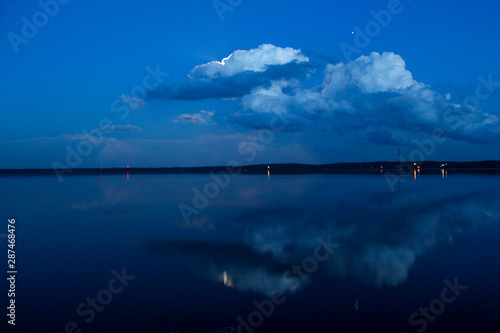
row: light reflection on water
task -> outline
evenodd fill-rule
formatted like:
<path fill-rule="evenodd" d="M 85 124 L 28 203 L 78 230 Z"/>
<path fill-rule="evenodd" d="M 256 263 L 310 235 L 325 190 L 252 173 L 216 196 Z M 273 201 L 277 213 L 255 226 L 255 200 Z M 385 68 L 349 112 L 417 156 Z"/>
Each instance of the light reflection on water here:
<path fill-rule="evenodd" d="M 294 304 L 309 304 L 318 322 L 334 320 L 321 312 L 335 310 L 338 314 L 337 323 L 346 327 L 345 314 L 359 315 L 371 308 L 374 321 L 386 311 L 401 311 L 400 317 L 393 320 L 396 329 L 406 322 L 425 291 L 411 289 L 418 284 L 441 285 L 443 279 L 460 275 L 472 284 L 484 273 L 463 267 L 466 263 L 489 262 L 482 254 L 489 252 L 493 259 L 498 257 L 498 249 L 491 249 L 480 238 L 481 231 L 496 232 L 500 215 L 500 177 L 455 175 L 444 179 L 439 176 L 418 175 L 418 180 L 403 182 L 399 191 L 391 192 L 383 175 L 282 176 L 269 174 L 260 176 L 234 176 L 229 185 L 203 209 L 188 221 L 184 221 L 178 209 L 178 203 L 192 204 L 194 188 L 201 189 L 211 178 L 198 175 L 182 175 L 87 177 L 67 177 L 61 185 L 50 177 L 34 178 L 0 178 L 3 193 L 1 199 L 10 215 L 25 226 L 19 230 L 19 245 L 25 274 L 23 292 L 33 301 L 25 306 L 24 312 L 39 320 L 43 328 L 54 331 L 75 317 L 74 307 L 88 296 L 102 288 L 102 281 L 112 268 L 127 267 L 137 278 L 113 309 L 101 314 L 102 321 L 87 329 L 100 329 L 124 311 L 135 311 L 127 325 L 140 325 L 140 316 L 146 314 L 161 321 L 166 329 L 180 328 L 201 330 L 201 326 L 188 320 L 196 312 L 214 327 L 232 326 L 237 316 L 252 304 L 251 300 L 269 297 L 278 288 L 292 298 L 288 310 L 293 317 Z M 297 289 L 282 274 L 314 253 L 318 238 L 329 238 L 341 246 Z M 317 303 L 319 287 L 325 295 L 336 292 L 330 304 Z M 39 305 L 49 298 L 59 312 L 40 311 Z M 383 309 L 380 297 L 404 304 Z M 489 268 L 490 279 L 499 278 L 498 268 Z M 213 300 L 215 294 L 231 304 L 240 304 L 236 307 Z M 465 250 L 471 258 L 458 258 L 454 255 Z M 273 325 L 288 325 L 277 316 Z M 363 299 L 360 289 L 371 295 L 371 300 Z M 498 292 L 498 286 L 488 285 L 493 293 Z M 135 303 L 145 304 L 141 309 L 134 309 Z M 462 306 L 473 307 L 477 304 L 464 302 Z M 462 265 L 449 265 L 455 260 Z M 153 319 L 148 327 L 157 325 Z M 400 292 L 406 298 L 397 299 Z M 50 294 L 46 290 L 60 290 Z"/>

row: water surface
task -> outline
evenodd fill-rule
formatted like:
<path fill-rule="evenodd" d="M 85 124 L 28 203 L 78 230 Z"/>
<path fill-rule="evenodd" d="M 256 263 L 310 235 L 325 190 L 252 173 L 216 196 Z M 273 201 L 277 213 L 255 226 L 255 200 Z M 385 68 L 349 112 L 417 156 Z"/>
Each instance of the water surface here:
<path fill-rule="evenodd" d="M 500 177 L 492 175 L 421 176 L 404 179 L 394 192 L 382 175 L 233 176 L 226 187 L 213 192 L 206 202 L 198 198 L 193 207 L 196 189 L 202 191 L 212 178 L 202 175 L 141 175 L 134 176 L 66 176 L 61 184 L 53 177 L 0 177 L 3 228 L 7 229 L 7 218 L 16 218 L 18 275 L 16 301 L 18 305 L 16 332 L 63 332 L 68 322 L 74 321 L 83 332 L 170 331 L 193 332 L 212 331 L 232 326 L 243 332 L 414 332 L 425 327 L 426 332 L 462 331 L 493 332 L 499 329 L 500 269 L 499 225 L 500 213 Z M 77 312 L 77 307 L 100 294 L 102 300 L 113 276 L 112 269 L 134 277 L 91 317 Z M 337 244 L 326 260 L 315 260 L 317 253 L 325 257 L 326 251 L 317 252 L 319 240 Z M 450 302 L 441 301 L 446 281 L 465 286 L 458 294 L 445 293 Z M 259 310 L 255 303 L 268 305 L 278 290 L 284 293 L 272 310 Z M 179 209 L 181 202 L 193 209 L 189 218 L 184 218 Z M 434 305 L 427 320 L 419 310 Z M 6 252 L 6 239 L 0 237 L 2 252 Z"/>

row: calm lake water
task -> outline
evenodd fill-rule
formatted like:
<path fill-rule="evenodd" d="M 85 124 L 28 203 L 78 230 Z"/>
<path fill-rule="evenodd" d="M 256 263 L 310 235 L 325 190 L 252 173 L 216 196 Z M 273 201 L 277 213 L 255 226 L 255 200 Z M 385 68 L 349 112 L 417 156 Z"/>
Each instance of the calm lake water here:
<path fill-rule="evenodd" d="M 231 326 L 245 332 L 495 332 L 500 328 L 500 177 L 492 175 L 428 175 L 406 178 L 392 191 L 383 175 L 370 175 L 233 176 L 228 184 L 205 201 L 197 197 L 198 210 L 193 205 L 194 189 L 202 190 L 213 179 L 203 175 L 132 175 L 127 176 L 66 176 L 61 184 L 55 177 L 0 177 L 2 227 L 0 238 L 1 253 L 7 253 L 6 231 L 8 218 L 16 219 L 16 327 L 9 330 L 19 332 L 132 332 L 202 332 L 219 330 Z M 6 324 L 7 284 L 3 281 L 2 325 Z M 178 207 L 182 202 L 192 215 L 184 219 Z"/>

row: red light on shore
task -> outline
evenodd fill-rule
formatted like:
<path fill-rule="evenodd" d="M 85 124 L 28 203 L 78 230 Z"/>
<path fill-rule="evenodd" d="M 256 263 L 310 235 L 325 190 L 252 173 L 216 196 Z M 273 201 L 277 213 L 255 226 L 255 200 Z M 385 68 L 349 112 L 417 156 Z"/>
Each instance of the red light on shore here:
<path fill-rule="evenodd" d="M 128 168 L 129 168 L 128 164 L 127 167 Z"/>

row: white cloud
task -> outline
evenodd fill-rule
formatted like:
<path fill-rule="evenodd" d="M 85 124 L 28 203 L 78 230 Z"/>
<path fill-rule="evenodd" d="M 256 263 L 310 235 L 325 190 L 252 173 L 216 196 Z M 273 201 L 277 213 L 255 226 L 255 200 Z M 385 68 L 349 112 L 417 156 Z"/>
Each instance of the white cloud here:
<path fill-rule="evenodd" d="M 347 65 L 353 83 L 357 85 L 363 93 L 392 92 L 407 88 L 415 84 L 411 72 L 405 69 L 406 64 L 400 56 L 390 52 L 386 52 L 381 55 L 373 51 L 369 56 L 362 56 Z"/>
<path fill-rule="evenodd" d="M 192 114 L 182 114 L 177 117 L 174 121 L 177 122 L 187 123 L 198 124 L 206 124 L 211 122 L 212 118 L 215 113 L 214 111 L 207 111 L 203 110 L 198 113 Z"/>
<path fill-rule="evenodd" d="M 304 124 L 317 122 L 330 124 L 331 129 L 344 131 L 364 129 L 370 125 L 385 126 L 391 130 L 404 130 L 415 132 L 431 133 L 435 128 L 443 128 L 450 137 L 473 142 L 489 142 L 500 135 L 498 116 L 478 110 L 464 107 L 451 103 L 449 94 L 441 95 L 425 84 L 414 80 L 411 72 L 407 70 L 404 60 L 398 55 L 388 52 L 381 54 L 375 52 L 367 56 L 363 56 L 346 64 L 326 65 L 324 82 L 321 86 L 302 90 L 299 80 L 288 80 L 272 81 L 270 86 L 257 88 L 242 98 L 242 108 L 247 119 L 253 120 L 247 124 L 262 124 L 267 122 L 270 114 L 291 115 L 291 125 Z"/>
<path fill-rule="evenodd" d="M 250 94 L 242 98 L 242 105 L 245 110 L 251 110 L 258 113 L 270 113 L 281 114 L 287 112 L 287 105 L 292 98 L 290 95 L 284 94 L 282 90 L 290 85 L 288 81 L 274 81 L 269 88 L 257 88 Z"/>
<path fill-rule="evenodd" d="M 374 52 L 347 63 L 325 64 L 323 82 L 317 86 L 304 88 L 318 68 L 317 64 L 302 53 L 300 49 L 284 48 L 264 43 L 257 48 L 246 51 L 238 50 L 220 62 L 216 61 L 197 66 L 190 73 L 191 81 L 175 86 L 165 86 L 153 93 L 158 98 L 189 100 L 198 100 L 212 98 L 231 99 L 241 103 L 241 109 L 235 111 L 230 117 L 235 122 L 245 127 L 254 129 L 267 128 L 275 115 L 290 120 L 283 131 L 294 132 L 310 129 L 339 134 L 358 133 L 367 142 L 373 139 L 386 144 L 397 144 L 397 140 L 390 140 L 397 131 L 401 137 L 412 137 L 423 134 L 428 135 L 438 128 L 444 130 L 449 138 L 477 143 L 494 143 L 500 138 L 500 121 L 498 115 L 454 104 L 449 93 L 440 94 L 425 83 L 416 81 L 401 56 L 391 52 L 378 53 Z M 208 114 L 181 114 L 174 122 L 206 124 L 212 116 Z M 370 135 L 362 134 L 369 126 L 384 130 L 389 136 L 381 132 Z"/>
<path fill-rule="evenodd" d="M 228 77 L 245 71 L 262 72 L 272 65 L 282 65 L 294 62 L 300 63 L 310 61 L 307 57 L 302 54 L 300 49 L 298 50 L 289 47 L 283 48 L 268 44 L 263 44 L 257 48 L 246 51 L 242 50 L 236 51 L 220 62 L 216 61 L 197 66 L 191 71 L 190 78 L 204 78 L 211 79 L 219 77 Z"/>

